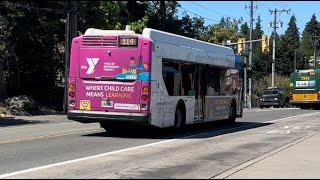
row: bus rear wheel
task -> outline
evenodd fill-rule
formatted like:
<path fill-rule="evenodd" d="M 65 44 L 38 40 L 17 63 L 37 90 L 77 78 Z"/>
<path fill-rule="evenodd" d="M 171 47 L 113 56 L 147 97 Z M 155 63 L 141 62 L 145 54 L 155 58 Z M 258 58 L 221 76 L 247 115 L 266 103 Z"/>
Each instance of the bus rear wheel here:
<path fill-rule="evenodd" d="M 303 109 L 308 109 L 310 108 L 306 105 L 300 105 L 300 108 Z"/>
<path fill-rule="evenodd" d="M 231 107 L 230 108 L 230 112 L 228 122 L 231 123 L 235 123 L 236 119 L 236 107 L 235 103 L 232 103 Z"/>
<path fill-rule="evenodd" d="M 100 122 L 101 127 L 104 129 L 105 129 L 106 133 L 110 135 L 117 135 L 122 133 L 126 133 L 130 132 L 131 129 L 127 128 L 126 126 L 122 126 L 118 124 L 112 124 L 108 123 Z"/>
<path fill-rule="evenodd" d="M 182 117 L 182 113 L 180 108 L 178 107 L 175 112 L 175 119 L 174 128 L 178 129 L 182 127 L 183 123 L 182 125 L 183 122 Z"/>

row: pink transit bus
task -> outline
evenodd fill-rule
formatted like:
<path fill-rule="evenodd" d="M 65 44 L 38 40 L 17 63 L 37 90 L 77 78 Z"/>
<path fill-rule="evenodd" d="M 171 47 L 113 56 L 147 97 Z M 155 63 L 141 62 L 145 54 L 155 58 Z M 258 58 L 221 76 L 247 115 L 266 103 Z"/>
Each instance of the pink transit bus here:
<path fill-rule="evenodd" d="M 234 123 L 237 117 L 242 117 L 243 101 L 243 70 L 241 65 L 242 59 L 238 57 L 231 48 L 201 41 L 145 27 L 141 35 L 129 30 L 105 30 L 90 28 L 84 34 L 72 40 L 69 75 L 68 80 L 68 119 L 84 123 L 99 122 L 102 127 L 109 131 L 130 126 L 134 124 L 147 125 L 161 128 L 170 127 L 180 128 L 185 125 L 220 120 L 227 120 Z"/>

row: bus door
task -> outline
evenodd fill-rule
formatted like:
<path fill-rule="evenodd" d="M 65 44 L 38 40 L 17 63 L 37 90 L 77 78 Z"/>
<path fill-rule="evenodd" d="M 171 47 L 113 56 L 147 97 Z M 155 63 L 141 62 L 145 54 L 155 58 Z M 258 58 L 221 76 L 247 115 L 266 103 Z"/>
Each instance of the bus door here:
<path fill-rule="evenodd" d="M 194 81 L 195 79 L 195 115 L 194 119 L 196 123 L 204 122 L 205 99 L 206 89 L 206 77 L 207 79 L 206 72 L 206 66 L 198 65 L 196 65 L 195 76 Z"/>

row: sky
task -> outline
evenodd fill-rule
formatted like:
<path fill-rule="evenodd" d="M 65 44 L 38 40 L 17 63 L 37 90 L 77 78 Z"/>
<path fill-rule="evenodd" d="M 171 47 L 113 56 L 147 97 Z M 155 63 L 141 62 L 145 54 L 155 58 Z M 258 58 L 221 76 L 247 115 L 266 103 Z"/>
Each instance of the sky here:
<path fill-rule="evenodd" d="M 302 34 L 304 28 L 307 22 L 309 22 L 314 13 L 320 23 L 320 1 L 254 1 L 253 5 L 254 9 L 253 19 L 256 19 L 260 15 L 262 29 L 264 32 L 264 34 L 271 35 L 273 28 L 267 26 L 270 22 L 274 21 L 274 15 L 269 10 L 290 10 L 289 12 L 277 13 L 277 22 L 282 21 L 284 26 L 277 28 L 277 34 L 283 34 L 288 27 L 289 21 L 292 15 L 296 16 L 297 21 L 296 23 L 300 33 Z M 241 16 L 245 22 L 246 20 L 250 28 L 250 1 L 178 1 L 182 8 L 178 8 L 178 13 L 179 20 L 183 15 L 181 14 L 185 11 L 191 17 L 203 17 L 205 21 L 205 25 L 209 25 L 219 23 L 222 17 L 229 17 L 232 19 L 240 19 Z M 253 25 L 253 29 L 255 26 L 256 20 L 254 20 Z"/>

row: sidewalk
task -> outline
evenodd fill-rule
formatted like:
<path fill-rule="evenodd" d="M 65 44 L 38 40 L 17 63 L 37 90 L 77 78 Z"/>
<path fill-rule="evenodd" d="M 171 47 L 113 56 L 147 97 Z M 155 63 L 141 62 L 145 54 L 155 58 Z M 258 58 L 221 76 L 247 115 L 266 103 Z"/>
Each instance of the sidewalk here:
<path fill-rule="evenodd" d="M 320 177 L 320 135 L 318 132 L 316 135 L 309 137 L 278 152 L 250 165 L 243 169 L 225 178 L 232 179 L 280 179 L 304 179 L 308 178 L 319 179 Z"/>

